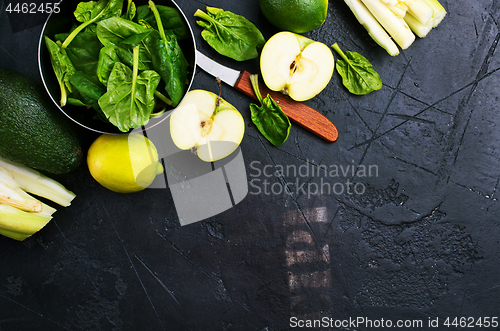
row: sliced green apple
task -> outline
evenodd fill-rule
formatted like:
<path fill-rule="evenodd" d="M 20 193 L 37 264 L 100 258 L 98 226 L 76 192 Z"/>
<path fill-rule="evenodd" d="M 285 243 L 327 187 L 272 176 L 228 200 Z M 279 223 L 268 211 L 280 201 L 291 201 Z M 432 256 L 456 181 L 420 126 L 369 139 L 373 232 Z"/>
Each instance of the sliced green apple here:
<path fill-rule="evenodd" d="M 208 162 L 217 161 L 231 154 L 240 144 L 244 136 L 245 126 L 243 118 L 239 111 L 233 106 L 213 93 L 205 90 L 192 90 L 187 94 L 183 100 L 172 114 L 170 120 L 170 131 L 174 144 L 179 148 L 185 150 L 194 149 L 201 160 Z"/>
<path fill-rule="evenodd" d="M 267 87 L 274 91 L 279 91 L 289 96 L 296 101 L 304 101 L 310 99 L 318 94 L 327 86 L 330 81 L 334 71 L 334 57 L 329 47 L 322 43 L 312 40 L 301 35 L 286 31 L 283 31 L 276 34 L 269 39 L 263 47 L 260 60 L 260 64 L 262 77 Z"/>

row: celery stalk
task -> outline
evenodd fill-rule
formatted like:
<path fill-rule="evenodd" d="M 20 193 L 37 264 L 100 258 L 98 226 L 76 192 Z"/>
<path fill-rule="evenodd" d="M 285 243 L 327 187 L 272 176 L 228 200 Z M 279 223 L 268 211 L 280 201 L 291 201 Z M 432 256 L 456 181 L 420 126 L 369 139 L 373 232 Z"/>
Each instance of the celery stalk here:
<path fill-rule="evenodd" d="M 399 54 L 399 49 L 387 33 L 380 24 L 370 12 L 361 0 L 344 0 L 351 10 L 360 24 L 366 29 L 368 33 L 371 37 L 376 43 L 387 51 L 391 56 L 395 56 Z"/>
<path fill-rule="evenodd" d="M 0 204 L 0 234 L 1 234 L 16 240 L 23 240 L 43 228 L 52 218 L 52 216 L 41 213 L 33 213 L 24 211 L 5 204 Z"/>
<path fill-rule="evenodd" d="M 49 216 L 53 215 L 57 210 L 54 208 L 42 202 L 42 209 L 38 214 Z"/>
<path fill-rule="evenodd" d="M 421 0 L 426 2 L 432 9 L 433 13 L 432 18 L 425 24 L 422 23 L 415 17 L 409 12 L 406 14 L 404 19 L 410 28 L 415 34 L 421 38 L 426 37 L 429 32 L 439 24 L 446 15 L 446 11 L 437 0 Z"/>
<path fill-rule="evenodd" d="M 384 3 L 379 0 L 362 0 L 362 1 L 373 15 L 387 32 L 402 49 L 406 49 L 412 44 L 415 39 L 415 36 L 403 18 L 397 17 Z"/>
<path fill-rule="evenodd" d="M 433 11 L 432 22 L 432 26 L 433 28 L 437 27 L 444 18 L 445 17 L 447 12 L 446 11 L 444 7 L 440 4 L 438 0 L 422 0 L 424 1 L 431 7 Z"/>
<path fill-rule="evenodd" d="M 402 18 L 403 18 L 408 10 L 406 3 L 399 1 L 394 0 L 394 1 L 385 0 L 381 0 L 397 17 Z"/>
<path fill-rule="evenodd" d="M 0 203 L 10 205 L 17 208 L 25 211 L 36 212 L 40 212 L 42 209 L 42 203 L 28 194 L 19 187 L 18 183 L 14 181 L 12 177 L 4 168 L 0 166 Z"/>
<path fill-rule="evenodd" d="M 0 157 L 0 166 L 1 166 L 11 173 L 12 177 L 24 191 L 46 198 L 62 206 L 69 206 L 76 195 L 72 192 L 68 190 L 62 185 L 56 181 L 46 176 L 35 170 L 18 163 Z"/>
<path fill-rule="evenodd" d="M 22 210 L 30 212 L 42 212 L 42 204 L 41 202 L 25 193 L 24 191 L 20 190 L 13 189 L 3 183 L 0 183 L 0 203 L 9 205 Z"/>
<path fill-rule="evenodd" d="M 426 24 L 423 24 L 409 13 L 407 13 L 404 18 L 405 21 L 413 32 L 420 38 L 423 38 L 427 36 L 427 35 L 432 29 L 433 28 L 432 21 Z"/>
<path fill-rule="evenodd" d="M 408 7 L 408 13 L 410 14 L 421 23 L 425 25 L 429 22 L 433 15 L 433 9 L 423 0 L 405 0 L 406 3 Z"/>
<path fill-rule="evenodd" d="M 30 234 L 12 231 L 1 228 L 0 229 L 0 235 L 1 235 L 20 241 L 22 241 L 32 235 Z"/>

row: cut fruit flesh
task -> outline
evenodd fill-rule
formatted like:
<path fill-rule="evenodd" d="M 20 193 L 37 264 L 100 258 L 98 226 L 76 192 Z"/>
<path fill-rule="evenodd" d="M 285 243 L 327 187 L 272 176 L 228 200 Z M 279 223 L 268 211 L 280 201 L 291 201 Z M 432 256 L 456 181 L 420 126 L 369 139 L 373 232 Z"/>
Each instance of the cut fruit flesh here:
<path fill-rule="evenodd" d="M 323 90 L 329 82 L 333 73 L 334 65 L 334 60 L 333 55 L 329 47 L 322 43 L 311 40 L 305 37 L 288 32 L 280 32 L 269 39 L 262 51 L 261 58 L 261 70 L 263 79 L 267 87 L 274 91 L 280 91 L 295 100 L 300 101 L 304 101 L 313 97 Z"/>
<path fill-rule="evenodd" d="M 194 90 L 189 92 L 181 103 L 171 116 L 170 128 L 173 141 L 178 148 L 185 150 L 195 148 L 198 156 L 204 161 L 210 162 L 221 159 L 229 155 L 238 147 L 242 140 L 245 128 L 243 119 L 241 115 L 232 105 L 221 99 L 220 104 L 216 107 L 217 97 L 214 93 L 202 90 Z"/>

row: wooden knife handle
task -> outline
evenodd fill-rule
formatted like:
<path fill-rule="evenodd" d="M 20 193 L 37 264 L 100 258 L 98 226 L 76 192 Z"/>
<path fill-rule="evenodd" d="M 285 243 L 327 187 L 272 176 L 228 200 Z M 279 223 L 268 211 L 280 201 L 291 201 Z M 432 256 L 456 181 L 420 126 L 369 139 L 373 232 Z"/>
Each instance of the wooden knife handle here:
<path fill-rule="evenodd" d="M 268 93 L 280 106 L 289 119 L 323 139 L 329 142 L 335 142 L 338 137 L 338 131 L 334 124 L 326 117 L 314 109 L 303 103 L 295 101 L 289 97 L 282 94 L 282 93 L 269 90 L 265 85 L 259 82 L 259 88 L 263 97 L 266 97 Z M 253 90 L 250 78 L 251 73 L 243 69 L 235 85 L 236 89 L 256 100 L 258 99 Z"/>

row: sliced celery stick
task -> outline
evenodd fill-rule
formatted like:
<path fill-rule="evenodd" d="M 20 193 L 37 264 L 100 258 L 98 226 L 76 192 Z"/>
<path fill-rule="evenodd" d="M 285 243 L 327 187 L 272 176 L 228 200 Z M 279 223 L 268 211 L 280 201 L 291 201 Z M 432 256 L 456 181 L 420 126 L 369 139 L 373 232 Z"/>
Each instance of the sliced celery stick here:
<path fill-rule="evenodd" d="M 391 56 L 395 56 L 399 54 L 399 49 L 387 33 L 380 24 L 361 1 L 362 0 L 344 0 L 351 10 L 360 24 L 366 29 L 368 33 L 371 37 L 377 44 L 385 49 Z"/>
<path fill-rule="evenodd" d="M 377 20 L 387 32 L 402 49 L 406 49 L 412 44 L 415 39 L 415 36 L 403 18 L 398 18 L 384 3 L 379 0 L 362 0 L 368 9 Z"/>

